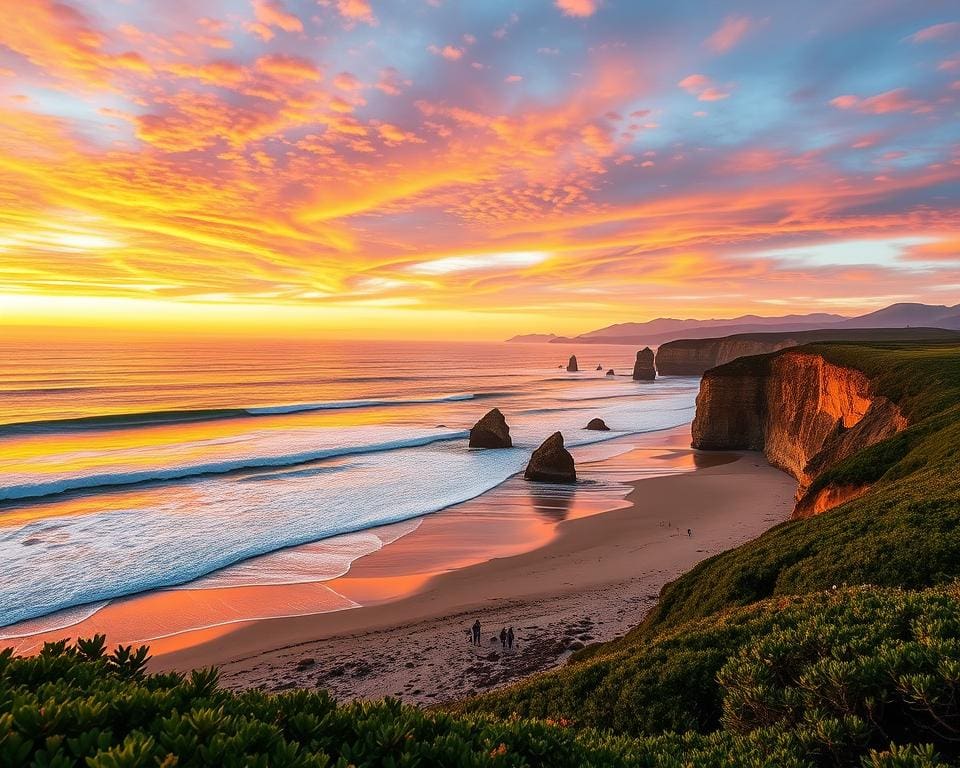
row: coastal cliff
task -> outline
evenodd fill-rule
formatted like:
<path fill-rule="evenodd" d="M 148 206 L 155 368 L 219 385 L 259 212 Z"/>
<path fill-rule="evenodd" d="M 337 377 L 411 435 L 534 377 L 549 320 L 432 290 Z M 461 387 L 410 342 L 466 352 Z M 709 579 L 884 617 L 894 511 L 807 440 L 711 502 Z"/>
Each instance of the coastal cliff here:
<path fill-rule="evenodd" d="M 763 354 L 798 345 L 794 339 L 780 337 L 768 339 L 740 338 L 735 336 L 716 339 L 684 339 L 661 345 L 657 352 L 656 361 L 657 370 L 663 375 L 700 375 L 710 369 L 741 357 Z"/>
<path fill-rule="evenodd" d="M 769 356 L 744 358 L 708 371 L 702 379 L 692 431 L 693 447 L 707 450 L 740 449 L 763 451 L 769 463 L 790 473 L 799 483 L 794 517 L 813 516 L 867 492 L 869 486 L 828 484 L 811 491 L 811 486 L 819 475 L 845 458 L 906 428 L 907 420 L 896 404 L 875 392 L 870 380 L 863 372 L 831 363 L 816 353 L 796 350 Z"/>
<path fill-rule="evenodd" d="M 932 328 L 861 328 L 857 329 L 824 329 L 811 331 L 739 334 L 724 337 L 700 339 L 696 338 L 676 340 L 661 345 L 656 352 L 656 370 L 661 375 L 695 376 L 742 357 L 770 353 L 808 343 L 830 341 L 915 341 L 924 340 L 939 341 L 959 339 L 960 335 L 955 331 Z"/>

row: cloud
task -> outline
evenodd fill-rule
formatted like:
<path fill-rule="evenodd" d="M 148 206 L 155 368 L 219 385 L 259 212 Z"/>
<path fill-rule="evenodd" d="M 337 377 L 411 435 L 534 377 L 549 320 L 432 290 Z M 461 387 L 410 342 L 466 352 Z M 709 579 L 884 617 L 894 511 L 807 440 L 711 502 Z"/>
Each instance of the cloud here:
<path fill-rule="evenodd" d="M 379 90 L 388 95 L 395 96 L 400 95 L 404 87 L 410 87 L 411 81 L 403 79 L 399 71 L 393 67 L 388 67 L 381 70 L 379 79 L 375 87 Z"/>
<path fill-rule="evenodd" d="M 842 110 L 853 110 L 873 114 L 884 114 L 907 111 L 925 111 L 927 107 L 922 101 L 910 97 L 908 89 L 904 88 L 899 88 L 865 98 L 852 95 L 841 95 L 831 100 L 830 104 Z"/>
<path fill-rule="evenodd" d="M 556 7 L 560 9 L 564 15 L 574 17 L 588 17 L 593 15 L 598 9 L 600 4 L 600 0 L 555 0 Z"/>
<path fill-rule="evenodd" d="M 269 54 L 256 59 L 256 69 L 278 80 L 294 83 L 304 81 L 316 81 L 321 79 L 322 75 L 318 67 L 311 61 L 302 57 L 282 54 Z"/>
<path fill-rule="evenodd" d="M 408 268 L 408 272 L 424 275 L 442 275 L 454 273 L 503 268 L 529 267 L 541 263 L 549 258 L 551 254 L 540 251 L 528 251 L 526 252 L 517 252 L 457 255 L 414 264 Z"/>
<path fill-rule="evenodd" d="M 513 84 L 514 83 L 518 83 L 522 81 L 523 77 L 519 75 L 515 74 L 510 74 L 504 78 L 504 82 Z"/>
<path fill-rule="evenodd" d="M 678 86 L 682 88 L 692 95 L 696 96 L 701 101 L 716 101 L 728 98 L 730 95 L 729 85 L 726 90 L 714 84 L 707 76 L 700 74 L 692 74 L 679 81 Z"/>
<path fill-rule="evenodd" d="M 337 7 L 338 11 L 343 18 L 353 22 L 363 22 L 370 25 L 376 25 L 376 19 L 368 0 L 337 0 Z"/>
<path fill-rule="evenodd" d="M 753 21 L 748 16 L 728 16 L 721 25 L 706 41 L 706 46 L 717 53 L 726 53 L 735 47 L 746 35 L 754 25 Z"/>
<path fill-rule="evenodd" d="M 960 22 L 947 22 L 929 26 L 918 31 L 908 37 L 909 40 L 914 43 L 923 43 L 960 37 Z"/>
<path fill-rule="evenodd" d="M 428 46 L 427 50 L 435 55 L 439 55 L 449 60 L 453 61 L 461 59 L 464 53 L 463 49 L 449 44 L 442 47 L 442 48 L 435 45 Z"/>
<path fill-rule="evenodd" d="M 287 11 L 281 0 L 251 0 L 254 11 L 255 21 L 246 25 L 247 29 L 267 41 L 274 37 L 273 28 L 278 28 L 286 32 L 303 32 L 303 25 L 299 17 Z"/>

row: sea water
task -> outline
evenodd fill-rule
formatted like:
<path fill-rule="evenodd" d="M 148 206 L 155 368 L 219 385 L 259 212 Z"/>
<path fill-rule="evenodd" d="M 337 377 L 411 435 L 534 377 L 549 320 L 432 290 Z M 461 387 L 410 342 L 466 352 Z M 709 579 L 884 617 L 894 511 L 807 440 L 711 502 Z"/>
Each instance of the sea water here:
<path fill-rule="evenodd" d="M 36 631 L 86 616 L 110 599 L 158 588 L 186 585 L 192 588 L 309 582 L 341 576 L 353 560 L 390 543 L 380 527 L 393 523 L 391 537 L 413 530 L 419 517 L 483 494 L 522 470 L 532 450 L 553 431 L 561 431 L 569 447 L 679 426 L 691 420 L 699 380 L 677 376 L 636 383 L 629 378 L 636 349 L 619 346 L 544 344 L 336 343 L 138 342 L 40 344 L 0 340 L 7 365 L 0 372 L 0 627 L 26 621 Z M 493 406 L 501 409 L 510 425 L 515 447 L 505 450 L 468 450 L 469 427 Z M 593 417 L 604 418 L 611 432 L 586 431 L 582 428 Z M 575 351 L 583 371 L 572 375 L 562 367 Z"/>

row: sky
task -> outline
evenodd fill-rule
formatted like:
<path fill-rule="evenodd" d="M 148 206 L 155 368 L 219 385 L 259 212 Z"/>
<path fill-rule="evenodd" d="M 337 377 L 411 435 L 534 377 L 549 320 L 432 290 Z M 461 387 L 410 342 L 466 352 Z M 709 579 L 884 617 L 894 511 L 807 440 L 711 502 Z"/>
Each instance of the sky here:
<path fill-rule="evenodd" d="M 693 2 L 666 0 L 0 0 L 0 324 L 16 328 L 125 329 L 382 338 L 499 338 L 521 332 L 579 333 L 614 322 L 818 311 L 857 315 L 897 301 L 960 303 L 960 9 L 955 2 L 923 0 Z"/>

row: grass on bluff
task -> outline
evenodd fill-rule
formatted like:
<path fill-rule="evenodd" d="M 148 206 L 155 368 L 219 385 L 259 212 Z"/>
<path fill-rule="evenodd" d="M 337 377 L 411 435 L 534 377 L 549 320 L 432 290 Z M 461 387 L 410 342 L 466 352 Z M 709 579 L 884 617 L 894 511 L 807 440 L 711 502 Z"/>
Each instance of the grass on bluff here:
<path fill-rule="evenodd" d="M 634 634 L 643 635 L 657 627 L 674 626 L 687 620 L 777 595 L 801 594 L 845 584 L 867 584 L 920 588 L 960 578 L 960 439 L 960 343 L 911 344 L 901 343 L 852 344 L 830 343 L 799 348 L 825 357 L 832 362 L 864 371 L 874 382 L 879 393 L 900 404 L 912 426 L 897 435 L 857 453 L 826 472 L 812 486 L 813 490 L 828 482 L 875 483 L 868 494 L 817 517 L 780 524 L 748 544 L 706 560 L 663 589 L 657 607 Z M 768 364 L 768 355 L 737 360 L 716 370 L 733 372 L 760 370 Z"/>
<path fill-rule="evenodd" d="M 529 766 L 639 768 L 864 766 L 870 768 L 932 768 L 957 757 L 960 732 L 960 602 L 956 588 L 913 592 L 863 588 L 771 601 L 693 623 L 655 640 L 463 705 L 454 713 L 422 710 L 396 702 L 338 704 L 327 693 L 302 691 L 273 695 L 260 691 L 232 692 L 219 687 L 216 671 L 197 671 L 188 676 L 143 673 L 146 650 L 105 653 L 103 639 L 48 644 L 38 656 L 22 658 L 0 653 L 0 765 L 105 768 L 200 766 L 295 768 L 399 768 L 419 766 Z M 691 729 L 645 735 L 644 730 Z"/>

